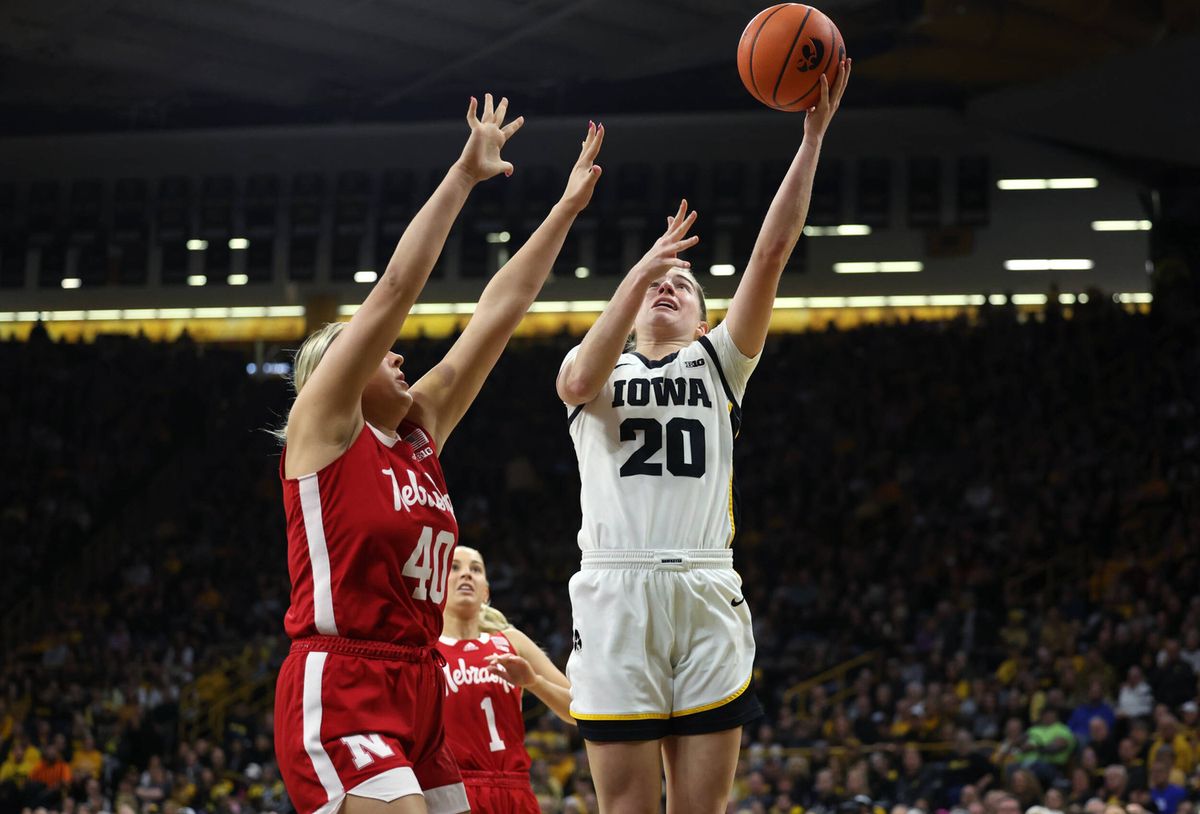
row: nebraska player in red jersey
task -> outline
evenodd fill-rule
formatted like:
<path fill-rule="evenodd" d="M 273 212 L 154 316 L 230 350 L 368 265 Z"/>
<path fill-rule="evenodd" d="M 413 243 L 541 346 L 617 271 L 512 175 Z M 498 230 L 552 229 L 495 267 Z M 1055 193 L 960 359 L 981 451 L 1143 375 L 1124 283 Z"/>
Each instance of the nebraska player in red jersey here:
<path fill-rule="evenodd" d="M 444 706 L 446 737 L 461 770 L 471 811 L 492 814 L 539 814 L 540 808 L 531 786 L 520 693 L 527 688 L 562 719 L 574 724 L 569 712 L 570 688 L 568 679 L 527 635 L 510 626 L 504 616 L 489 605 L 490 591 L 481 553 L 464 546 L 456 549 L 451 568 L 443 631 L 437 647 L 445 658 L 446 702 Z"/>
<path fill-rule="evenodd" d="M 499 153 L 523 119 L 505 125 L 506 98 L 494 107 L 489 93 L 479 117 L 475 98 L 468 109 L 469 138 L 459 159 L 405 231 L 382 277 L 349 322 L 329 325 L 307 338 L 295 361 L 296 400 L 290 412 L 281 463 L 292 591 L 285 627 L 294 644 L 278 675 L 275 711 L 276 754 L 289 795 L 299 814 L 375 814 L 379 812 L 449 814 L 468 810 L 465 790 L 444 734 L 442 715 L 445 680 L 436 648 L 457 524 L 437 457 L 544 282 L 576 216 L 587 205 L 601 170 L 593 164 L 603 139 L 603 129 L 591 125 L 562 197 L 532 236 L 484 288 L 474 316 L 442 361 L 410 388 L 401 370 L 403 357 L 389 350 L 444 244 L 455 218 L 475 184 L 513 168 Z"/>

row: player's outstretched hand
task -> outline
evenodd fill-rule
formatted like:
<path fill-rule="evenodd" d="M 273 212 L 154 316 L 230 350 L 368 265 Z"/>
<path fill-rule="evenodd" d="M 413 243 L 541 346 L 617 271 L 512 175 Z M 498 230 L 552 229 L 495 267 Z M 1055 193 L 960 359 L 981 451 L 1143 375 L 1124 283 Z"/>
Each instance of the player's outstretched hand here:
<path fill-rule="evenodd" d="M 580 154 L 570 173 L 566 189 L 561 200 L 568 209 L 575 213 L 581 212 L 589 203 L 598 180 L 602 172 L 602 168 L 594 163 L 604 139 L 605 130 L 602 124 L 598 126 L 590 121 L 587 135 L 582 145 Z"/>
<path fill-rule="evenodd" d="M 804 124 L 805 136 L 822 137 L 833 116 L 839 108 L 842 97 L 849 81 L 852 68 L 852 59 L 843 59 L 839 64 L 839 68 L 832 91 L 825 75 L 821 75 L 821 98 L 817 105 L 807 111 Z"/>
<path fill-rule="evenodd" d="M 507 113 L 508 101 L 506 97 L 502 97 L 498 105 L 493 108 L 493 97 L 489 92 L 485 96 L 482 114 L 477 116 L 477 101 L 475 97 L 471 97 L 466 117 L 471 132 L 457 164 L 473 181 L 480 182 L 503 172 L 507 176 L 511 176 L 514 166 L 501 158 L 500 151 L 511 137 L 520 129 L 525 119 L 520 116 L 505 126 L 504 120 Z"/>
<path fill-rule="evenodd" d="M 529 663 L 523 657 L 513 654 L 495 654 L 487 658 L 489 672 L 496 675 L 513 685 L 523 688 L 531 686 L 537 681 L 537 675 Z"/>
<path fill-rule="evenodd" d="M 695 222 L 697 217 L 697 211 L 688 211 L 687 199 L 683 199 L 675 215 L 667 217 L 667 228 L 651 248 L 631 270 L 631 274 L 639 275 L 644 274 L 653 277 L 663 274 L 673 268 L 686 269 L 690 268 L 690 262 L 678 258 L 677 254 L 699 243 L 699 236 L 687 236 L 687 233 Z"/>

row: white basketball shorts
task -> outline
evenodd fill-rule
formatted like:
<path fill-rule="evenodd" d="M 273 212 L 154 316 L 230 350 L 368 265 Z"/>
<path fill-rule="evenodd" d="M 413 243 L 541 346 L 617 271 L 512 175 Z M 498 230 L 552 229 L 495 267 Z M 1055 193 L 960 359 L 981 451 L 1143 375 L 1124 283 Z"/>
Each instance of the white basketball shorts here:
<path fill-rule="evenodd" d="M 585 739 L 596 741 L 630 741 L 721 731 L 743 725 L 761 716 L 762 710 L 751 688 L 755 649 L 750 612 L 741 590 L 741 579 L 732 566 L 731 550 L 646 550 L 584 551 L 580 570 L 570 581 L 575 644 L 566 669 L 573 688 L 571 710 Z"/>

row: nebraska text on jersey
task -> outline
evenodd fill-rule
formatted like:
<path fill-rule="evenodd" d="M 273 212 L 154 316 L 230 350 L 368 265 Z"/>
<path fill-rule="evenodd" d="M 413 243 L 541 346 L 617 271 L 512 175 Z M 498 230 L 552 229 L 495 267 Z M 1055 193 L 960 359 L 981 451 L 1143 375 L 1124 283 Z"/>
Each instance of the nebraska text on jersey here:
<path fill-rule="evenodd" d="M 510 692 L 516 688 L 498 675 L 491 673 L 487 668 L 474 665 L 468 665 L 464 659 L 460 657 L 457 661 L 457 666 L 452 667 L 448 661 L 443 667 L 447 685 L 446 694 L 457 693 L 462 685 L 496 684 L 503 685 L 505 691 Z"/>
<path fill-rule="evenodd" d="M 438 491 L 437 486 L 426 473 L 425 477 L 429 480 L 431 488 L 427 488 L 419 483 L 415 472 L 410 469 L 407 473 L 407 482 L 404 486 L 400 486 L 393 469 L 389 468 L 381 471 L 391 478 L 395 511 L 403 510 L 410 511 L 413 506 L 422 506 L 431 505 L 453 515 L 453 507 L 448 496 Z"/>

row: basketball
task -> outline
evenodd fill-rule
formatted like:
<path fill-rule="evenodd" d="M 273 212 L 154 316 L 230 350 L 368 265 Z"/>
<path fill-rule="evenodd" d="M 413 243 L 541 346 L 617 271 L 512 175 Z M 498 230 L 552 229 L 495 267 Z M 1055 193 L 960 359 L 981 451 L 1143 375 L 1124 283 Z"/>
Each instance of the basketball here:
<path fill-rule="evenodd" d="M 737 58 L 739 74 L 746 89 L 760 102 L 775 109 L 785 111 L 801 111 L 816 105 L 820 99 L 820 75 L 825 75 L 831 87 L 837 74 L 840 62 L 845 56 L 845 42 L 833 21 L 818 9 L 798 3 L 783 3 L 765 9 L 756 15 L 746 27 L 739 41 Z"/>

